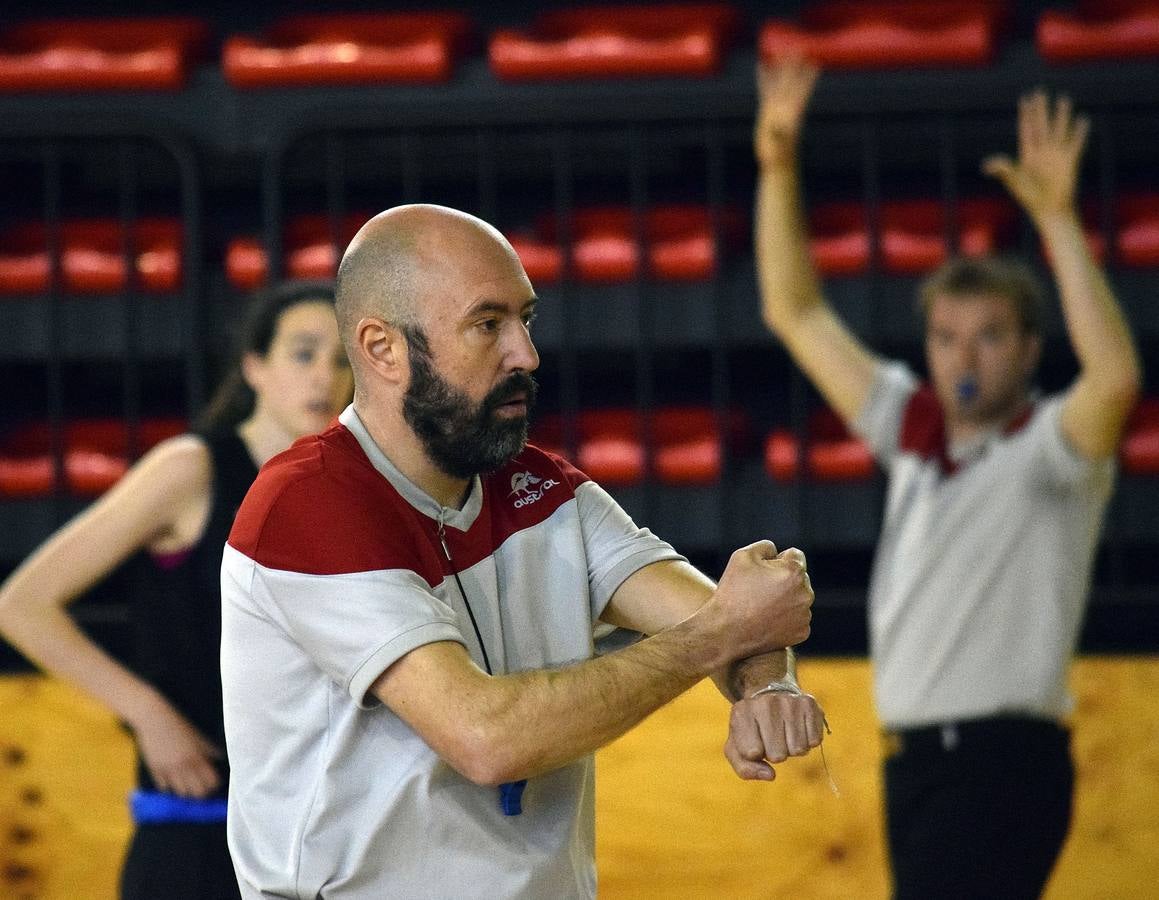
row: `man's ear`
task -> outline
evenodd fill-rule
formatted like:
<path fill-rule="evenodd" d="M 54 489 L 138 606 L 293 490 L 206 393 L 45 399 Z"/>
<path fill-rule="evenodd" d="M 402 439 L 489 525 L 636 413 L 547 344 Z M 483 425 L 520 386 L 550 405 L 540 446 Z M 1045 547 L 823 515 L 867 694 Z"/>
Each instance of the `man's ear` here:
<path fill-rule="evenodd" d="M 377 317 L 363 317 L 357 324 L 355 330 L 355 349 L 361 358 L 364 367 L 388 381 L 399 384 L 404 383 L 408 377 L 408 349 L 405 337 L 400 329 Z"/>

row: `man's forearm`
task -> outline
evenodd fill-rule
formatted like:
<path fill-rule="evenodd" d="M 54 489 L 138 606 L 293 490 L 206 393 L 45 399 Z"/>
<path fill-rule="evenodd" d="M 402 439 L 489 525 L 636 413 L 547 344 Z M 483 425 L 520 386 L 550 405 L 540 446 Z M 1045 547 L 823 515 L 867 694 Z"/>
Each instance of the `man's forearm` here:
<path fill-rule="evenodd" d="M 770 327 L 783 334 L 803 312 L 823 302 L 822 290 L 810 255 L 796 164 L 785 161 L 764 167 L 760 174 L 757 193 L 756 226 L 756 258 L 765 318 Z"/>
<path fill-rule="evenodd" d="M 758 656 L 777 648 L 794 645 L 808 638 L 813 594 L 802 553 L 791 548 L 779 554 L 769 541 L 760 541 L 735 551 L 708 602 L 703 602 L 705 582 L 681 577 L 679 567 L 647 566 L 620 586 L 612 600 L 622 615 L 621 624 L 640 624 L 635 601 L 671 582 L 685 582 L 684 600 L 671 607 L 676 623 L 623 650 L 563 667 L 491 676 L 474 664 L 460 643 L 442 640 L 416 648 L 385 670 L 371 687 L 371 692 L 416 731 L 446 762 L 470 780 L 483 784 L 515 781 L 556 769 L 588 754 L 617 737 L 709 674 L 722 671 L 735 659 Z"/>
<path fill-rule="evenodd" d="M 558 669 L 523 672 L 478 680 L 459 699 L 458 722 L 468 725 L 469 745 L 437 749 L 466 776 L 483 784 L 518 780 L 551 771 L 588 754 L 625 733 L 643 719 L 722 666 L 712 646 L 718 642 L 706 638 L 699 624 L 689 620 L 614 653 Z"/>
<path fill-rule="evenodd" d="M 1081 367 L 1092 376 L 1138 381 L 1141 368 L 1136 347 L 1124 317 L 1104 273 L 1091 256 L 1078 217 L 1073 213 L 1053 215 L 1035 223 L 1047 250 L 1058 287 L 1068 334 Z"/>

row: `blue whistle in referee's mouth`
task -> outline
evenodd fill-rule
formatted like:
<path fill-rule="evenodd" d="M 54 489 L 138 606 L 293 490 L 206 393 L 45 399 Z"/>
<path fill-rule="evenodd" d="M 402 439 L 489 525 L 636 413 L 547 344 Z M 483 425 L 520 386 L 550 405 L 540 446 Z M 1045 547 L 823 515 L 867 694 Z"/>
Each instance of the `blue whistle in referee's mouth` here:
<path fill-rule="evenodd" d="M 960 379 L 955 386 L 955 393 L 959 402 L 965 405 L 970 405 L 977 399 L 978 391 L 978 384 L 974 376 L 968 375 Z"/>
<path fill-rule="evenodd" d="M 499 786 L 500 807 L 504 815 L 511 816 L 522 814 L 522 795 L 528 781 L 525 779 L 514 782 L 504 783 Z"/>

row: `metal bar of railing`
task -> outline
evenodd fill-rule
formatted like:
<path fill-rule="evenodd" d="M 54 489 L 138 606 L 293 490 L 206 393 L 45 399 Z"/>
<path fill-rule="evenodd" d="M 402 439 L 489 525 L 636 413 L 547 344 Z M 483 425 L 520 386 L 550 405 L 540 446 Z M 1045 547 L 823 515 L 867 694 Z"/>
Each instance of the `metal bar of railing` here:
<path fill-rule="evenodd" d="M 47 349 L 46 372 L 47 413 L 53 469 L 53 518 L 59 524 L 65 518 L 64 499 L 67 489 L 65 462 L 66 438 L 63 346 L 64 326 L 63 293 L 62 180 L 61 150 L 58 139 L 46 138 L 40 143 L 43 174 L 42 195 L 46 250 L 49 261 Z"/>
<path fill-rule="evenodd" d="M 127 433 L 126 455 L 130 463 L 139 456 L 141 449 L 141 381 L 140 372 L 142 364 L 138 322 L 140 311 L 140 298 L 137 265 L 138 244 L 135 232 L 138 218 L 136 149 L 130 137 L 118 139 L 118 201 L 121 236 L 121 249 L 125 278 L 121 299 L 122 326 L 124 333 L 124 352 L 122 360 L 122 411 Z"/>
<path fill-rule="evenodd" d="M 726 214 L 725 157 L 724 140 L 719 121 L 708 121 L 704 130 L 706 197 L 715 266 L 706 285 L 705 302 L 710 303 L 714 314 L 712 318 L 711 376 L 710 395 L 719 437 L 720 468 L 718 477 L 717 504 L 720 526 L 717 550 L 721 563 L 729 557 L 728 523 L 732 522 L 733 444 L 731 429 L 731 395 L 729 351 L 731 316 L 727 294 L 722 288 L 726 263 L 725 259 L 724 218 Z"/>
<path fill-rule="evenodd" d="M 863 194 L 869 253 L 868 266 L 871 283 L 870 303 L 874 306 L 872 320 L 880 322 L 882 287 L 882 208 L 880 135 L 879 124 L 874 116 L 867 115 L 862 120 L 862 164 Z"/>
<path fill-rule="evenodd" d="M 262 177 L 263 242 L 267 260 L 267 283 L 275 284 L 284 277 L 284 214 L 282 174 L 288 149 L 286 144 L 272 146 L 263 163 Z"/>
<path fill-rule="evenodd" d="M 958 254 L 960 247 L 960 234 L 959 195 L 957 171 L 956 129 L 954 120 L 950 112 L 946 112 L 939 117 L 939 161 L 941 197 L 943 213 L 943 233 L 945 246 L 948 254 L 953 256 Z"/>
<path fill-rule="evenodd" d="M 560 409 L 563 445 L 570 459 L 577 460 L 579 439 L 578 428 L 579 396 L 578 358 L 574 338 L 574 311 L 570 302 L 572 281 L 571 249 L 572 243 L 572 223 L 574 207 L 573 134 L 569 128 L 561 127 L 552 131 L 551 152 L 553 168 L 553 203 L 556 226 L 557 245 L 561 259 L 558 299 L 560 307 L 559 373 Z"/>
<path fill-rule="evenodd" d="M 656 487 L 653 476 L 655 444 L 653 426 L 655 396 L 653 291 L 649 290 L 650 264 L 650 243 L 647 224 L 648 201 L 648 137 L 642 125 L 633 125 L 628 130 L 628 186 L 635 244 L 638 249 L 638 261 L 633 287 L 637 316 L 637 340 L 635 352 L 635 380 L 637 413 L 643 452 L 643 494 L 640 515 L 645 522 L 653 521 L 656 504 Z"/>
<path fill-rule="evenodd" d="M 414 203 L 422 201 L 422 180 L 419 160 L 421 156 L 421 136 L 411 131 L 400 132 L 398 140 L 400 157 L 400 167 L 402 186 L 402 200 L 406 203 Z"/>
<path fill-rule="evenodd" d="M 327 129 L 325 137 L 325 192 L 330 242 L 333 250 L 335 273 L 345 247 L 346 193 L 346 142 L 342 132 L 332 129 Z"/>
<path fill-rule="evenodd" d="M 498 181 L 495 130 L 489 127 L 481 127 L 475 130 L 476 159 L 477 163 L 476 174 L 478 194 L 477 199 L 479 215 L 485 221 L 495 223 L 498 218 Z"/>

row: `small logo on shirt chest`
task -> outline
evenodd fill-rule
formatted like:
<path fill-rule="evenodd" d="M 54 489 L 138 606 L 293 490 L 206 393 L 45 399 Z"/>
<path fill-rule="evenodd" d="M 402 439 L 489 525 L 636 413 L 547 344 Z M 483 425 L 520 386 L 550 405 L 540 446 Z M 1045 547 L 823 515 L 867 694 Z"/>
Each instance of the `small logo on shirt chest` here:
<path fill-rule="evenodd" d="M 516 509 L 538 502 L 548 490 L 560 484 L 552 478 L 544 480 L 526 471 L 514 474 L 511 478 L 511 488 L 510 495 L 516 496 L 513 505 Z"/>

